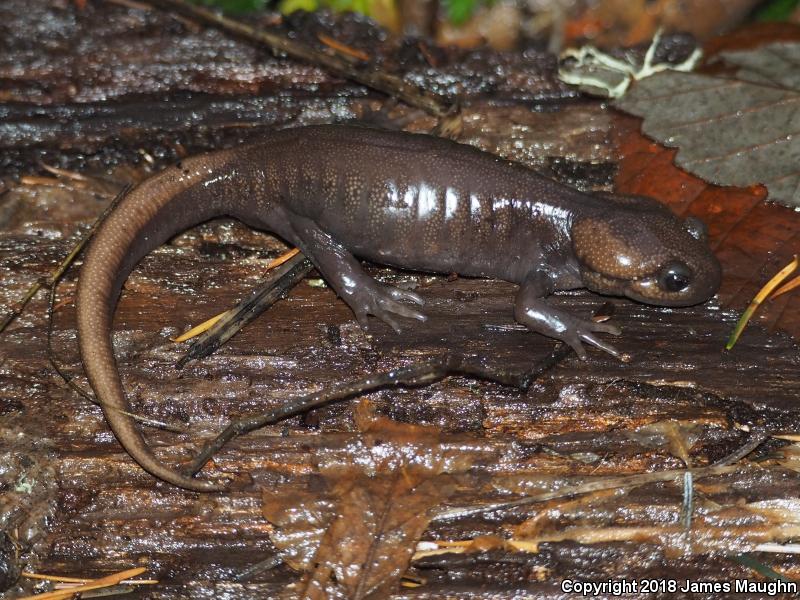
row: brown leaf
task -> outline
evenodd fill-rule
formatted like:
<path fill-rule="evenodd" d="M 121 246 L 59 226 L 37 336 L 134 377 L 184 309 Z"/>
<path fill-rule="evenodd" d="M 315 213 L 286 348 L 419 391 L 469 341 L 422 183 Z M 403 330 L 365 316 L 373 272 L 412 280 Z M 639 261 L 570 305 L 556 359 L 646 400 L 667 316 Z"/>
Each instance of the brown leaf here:
<path fill-rule="evenodd" d="M 429 523 L 431 508 L 436 507 L 456 489 L 456 479 L 449 475 L 431 476 L 423 471 L 401 471 L 370 478 L 361 476 L 340 482 L 334 489 L 333 494 L 337 499 L 336 516 L 323 537 L 315 559 L 315 569 L 307 574 L 301 586 L 306 597 L 322 597 L 317 593 L 333 585 L 329 578 L 334 575 L 337 583 L 345 592 L 346 598 L 383 598 L 393 590 L 406 569 L 417 542 Z"/>
<path fill-rule="evenodd" d="M 439 442 L 439 429 L 397 423 L 385 418 L 372 418 L 361 415 L 356 418 L 361 434 L 348 445 L 344 452 L 326 454 L 320 457 L 318 467 L 322 480 L 316 491 L 309 489 L 293 492 L 271 490 L 263 492 L 263 513 L 277 528 L 270 538 L 292 567 L 306 572 L 298 585 L 299 597 L 312 599 L 333 598 L 383 598 L 394 590 L 407 568 L 418 541 L 427 527 L 433 511 L 457 489 L 457 475 L 470 465 L 461 458 L 444 452 Z"/>
<path fill-rule="evenodd" d="M 711 39 L 704 45 L 705 56 L 714 56 L 724 51 L 741 50 L 751 49 L 779 41 L 800 41 L 800 26 L 788 23 L 767 22 L 763 23 L 752 23 L 728 34 Z"/>
<path fill-rule="evenodd" d="M 620 118 L 617 129 L 619 136 L 618 144 L 621 158 L 615 185 L 617 192 L 652 196 L 666 203 L 680 216 L 696 216 L 708 225 L 711 245 L 723 265 L 723 280 L 719 295 L 722 306 L 743 309 L 768 279 L 800 252 L 800 214 L 787 208 L 765 203 L 766 190 L 760 186 L 741 188 L 715 186 L 685 172 L 673 164 L 675 150 L 662 147 L 643 136 L 638 130 L 638 119 Z M 796 290 L 765 304 L 756 318 L 767 327 L 783 329 L 800 339 L 800 311 L 794 310 L 800 295 Z"/>

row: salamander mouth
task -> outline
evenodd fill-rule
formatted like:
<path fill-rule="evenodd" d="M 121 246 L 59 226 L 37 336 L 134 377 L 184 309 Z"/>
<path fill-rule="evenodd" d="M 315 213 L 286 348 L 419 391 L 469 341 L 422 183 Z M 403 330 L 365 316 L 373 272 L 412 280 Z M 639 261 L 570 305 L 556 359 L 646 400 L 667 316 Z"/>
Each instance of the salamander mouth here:
<path fill-rule="evenodd" d="M 653 305 L 682 307 L 695 305 L 706 301 L 714 295 L 717 289 L 700 289 L 693 283 L 679 292 L 669 292 L 660 287 L 657 273 L 642 276 L 629 279 L 616 278 L 599 272 L 584 268 L 581 273 L 583 281 L 587 288 L 594 292 L 606 295 L 623 296 L 642 303 Z"/>

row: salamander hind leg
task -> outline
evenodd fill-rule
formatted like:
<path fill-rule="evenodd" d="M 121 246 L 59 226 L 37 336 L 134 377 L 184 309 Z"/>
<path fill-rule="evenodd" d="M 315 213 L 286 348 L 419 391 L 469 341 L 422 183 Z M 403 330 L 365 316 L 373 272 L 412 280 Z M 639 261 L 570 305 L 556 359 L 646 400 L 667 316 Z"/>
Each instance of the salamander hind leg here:
<path fill-rule="evenodd" d="M 425 321 L 427 317 L 421 312 L 401 302 L 405 301 L 420 305 L 424 303 L 423 299 L 415 293 L 379 283 L 365 272 L 359 263 L 350 252 L 309 218 L 290 213 L 287 218 L 295 237 L 295 241 L 303 252 L 314 264 L 329 284 L 353 311 L 362 328 L 367 329 L 367 316 L 372 315 L 382 320 L 399 333 L 401 328 L 395 317 L 398 316 Z"/>
<path fill-rule="evenodd" d="M 553 291 L 546 276 L 535 274 L 523 283 L 515 300 L 514 314 L 517 321 L 534 331 L 567 343 L 583 361 L 587 358 L 587 353 L 583 345 L 584 341 L 620 358 L 619 350 L 598 337 L 596 333 L 607 333 L 618 336 L 621 332 L 617 326 L 585 320 L 553 307 L 545 302 L 544 297 Z"/>

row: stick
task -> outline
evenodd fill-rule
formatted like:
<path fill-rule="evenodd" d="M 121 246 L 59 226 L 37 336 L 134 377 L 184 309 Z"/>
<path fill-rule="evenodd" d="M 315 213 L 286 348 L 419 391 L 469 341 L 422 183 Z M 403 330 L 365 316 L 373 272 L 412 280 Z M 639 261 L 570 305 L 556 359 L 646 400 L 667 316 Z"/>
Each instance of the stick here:
<path fill-rule="evenodd" d="M 52 342 L 52 336 L 54 329 L 54 307 L 58 281 L 56 281 L 50 288 L 47 310 L 48 326 L 46 340 L 46 349 L 48 360 L 55 371 L 70 388 L 87 401 L 107 409 L 117 411 L 128 416 L 145 425 L 177 433 L 188 433 L 187 428 L 174 424 L 160 421 L 108 405 L 92 395 L 75 383 L 72 376 L 67 373 L 59 363 Z"/>
<path fill-rule="evenodd" d="M 235 307 L 228 312 L 208 330 L 196 338 L 184 356 L 180 358 L 176 364 L 176 368 L 182 368 L 188 361 L 205 357 L 215 351 L 243 327 L 284 296 L 314 268 L 311 262 L 302 255 L 298 253 L 271 272 L 261 285 Z"/>
<path fill-rule="evenodd" d="M 559 489 L 504 502 L 498 502 L 480 505 L 450 508 L 440 512 L 432 518 L 437 521 L 470 516 L 482 513 L 509 509 L 552 500 L 559 498 L 610 489 L 641 486 L 649 483 L 673 480 L 679 477 L 683 478 L 688 469 L 681 469 L 632 475 L 600 478 L 595 480 L 575 485 L 568 485 Z M 722 465 L 691 469 L 694 479 L 733 472 L 740 468 L 734 465 Z"/>
<path fill-rule="evenodd" d="M 751 432 L 748 441 L 728 455 L 712 464 L 715 466 L 719 466 L 733 464 L 744 458 L 752 452 L 768 439 L 770 438 L 770 433 L 766 428 L 758 427 L 754 427 Z"/>
<path fill-rule="evenodd" d="M 60 265 L 48 278 L 41 278 L 31 287 L 26 295 L 28 300 L 34 296 L 37 291 L 43 287 L 50 288 L 47 307 L 47 324 L 46 349 L 48 360 L 55 371 L 69 387 L 83 398 L 97 405 L 113 410 L 117 410 L 146 425 L 180 433 L 186 433 L 186 429 L 180 426 L 163 422 L 108 406 L 87 392 L 74 382 L 72 377 L 62 368 L 57 359 L 52 343 L 54 327 L 54 306 L 58 283 L 105 219 L 116 207 L 132 186 L 128 185 L 120 191 L 79 241 Z M 3 328 L 16 316 L 22 312 L 23 304 L 16 315 L 11 316 L 3 322 Z"/>
<path fill-rule="evenodd" d="M 128 185 L 123 188 L 95 221 L 91 227 L 82 237 L 57 268 L 47 277 L 40 278 L 31 286 L 23 297 L 6 317 L 0 323 L 0 334 L 4 331 L 7 326 L 22 313 L 29 302 L 42 287 L 52 287 L 63 275 L 94 234 L 99 226 L 127 193 L 133 185 Z"/>
<path fill-rule="evenodd" d="M 412 106 L 419 108 L 440 119 L 447 116 L 454 110 L 449 101 L 440 95 L 425 91 L 395 75 L 370 68 L 361 68 L 356 65 L 358 61 L 338 54 L 331 55 L 280 34 L 252 27 L 241 22 L 221 15 L 207 8 L 187 3 L 183 0 L 149 0 L 150 4 L 161 10 L 171 10 L 204 24 L 220 29 L 236 37 L 267 46 L 274 52 L 282 53 L 294 59 L 320 66 L 332 74 L 354 81 L 370 88 L 400 99 Z"/>
<path fill-rule="evenodd" d="M 524 373 L 502 370 L 494 370 L 478 365 L 465 363 L 462 356 L 449 354 L 443 358 L 421 363 L 408 367 L 378 373 L 350 382 L 291 399 L 280 407 L 264 413 L 241 418 L 230 422 L 214 439 L 207 444 L 185 471 L 186 475 L 194 475 L 227 443 L 234 438 L 264 426 L 333 402 L 339 401 L 379 389 L 389 387 L 426 385 L 453 375 L 461 375 L 491 381 L 526 391 L 536 378 L 557 364 L 573 351 L 565 344 L 559 344 L 553 352 L 529 371 Z"/>

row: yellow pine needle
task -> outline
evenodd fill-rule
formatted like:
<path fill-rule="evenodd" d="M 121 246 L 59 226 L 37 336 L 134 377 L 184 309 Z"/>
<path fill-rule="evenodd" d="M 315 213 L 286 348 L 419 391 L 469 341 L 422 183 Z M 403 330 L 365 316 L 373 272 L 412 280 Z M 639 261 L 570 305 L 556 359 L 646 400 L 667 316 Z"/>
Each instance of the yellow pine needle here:
<path fill-rule="evenodd" d="M 147 570 L 145 567 L 139 567 L 122 571 L 102 578 L 91 580 L 85 584 L 67 589 L 26 596 L 17 600 L 64 600 L 71 597 L 76 594 L 87 591 L 117 585 L 121 582 L 141 574 Z"/>
<path fill-rule="evenodd" d="M 539 553 L 539 542 L 535 541 L 519 540 L 512 539 L 507 541 L 509 545 L 516 550 L 532 553 Z"/>
<path fill-rule="evenodd" d="M 726 350 L 731 350 L 736 343 L 743 330 L 756 310 L 772 292 L 778 286 L 791 274 L 797 269 L 799 263 L 797 254 L 795 255 L 793 261 L 781 270 L 763 286 L 750 303 L 742 315 L 725 346 Z"/>
<path fill-rule="evenodd" d="M 31 579 L 43 580 L 68 583 L 86 583 L 92 579 L 78 578 L 56 575 L 41 574 L 23 571 L 21 575 L 26 578 Z"/>
<path fill-rule="evenodd" d="M 440 540 L 436 540 L 437 549 L 417 551 L 412 556 L 412 561 L 417 561 L 423 558 L 444 554 L 462 554 L 470 552 L 475 544 L 475 540 L 456 540 L 452 541 Z M 504 541 L 508 546 L 516 550 L 534 553 L 538 553 L 539 549 L 539 542 L 526 540 L 517 540 L 512 538 Z"/>
<path fill-rule="evenodd" d="M 87 182 L 91 180 L 89 178 L 77 172 L 63 169 L 42 163 L 41 164 L 42 168 L 54 175 L 58 177 L 62 177 L 70 179 L 76 181 Z"/>
<path fill-rule="evenodd" d="M 338 52 L 339 52 L 348 56 L 365 62 L 370 60 L 370 56 L 367 54 L 355 48 L 353 48 L 335 39 L 321 33 L 318 34 L 318 38 L 322 43 Z"/>
<path fill-rule="evenodd" d="M 300 252 L 299 248 L 295 248 L 288 251 L 271 261 L 267 266 L 266 271 L 273 269 L 283 264 Z"/>
<path fill-rule="evenodd" d="M 175 343 L 180 343 L 189 340 L 203 333 L 209 329 L 230 312 L 229 310 L 215 316 L 192 328 L 186 332 L 174 338 L 169 338 Z M 294 248 L 271 261 L 266 268 L 266 272 L 281 265 L 299 253 L 299 248 Z"/>
<path fill-rule="evenodd" d="M 75 578 L 71 577 L 47 574 L 42 574 L 24 571 L 21 574 L 24 578 L 51 581 L 61 583 L 84 584 L 93 580 L 86 578 Z M 144 584 L 151 585 L 159 583 L 159 580 L 125 580 L 118 582 L 122 585 L 142 585 Z"/>
<path fill-rule="evenodd" d="M 211 318 L 192 328 L 186 332 L 170 340 L 176 343 L 181 343 L 199 335 L 209 329 L 230 311 L 226 311 Z"/>
<path fill-rule="evenodd" d="M 800 435 L 794 434 L 781 434 L 779 435 L 777 434 L 772 436 L 773 438 L 778 439 L 796 442 L 800 442 Z"/>
<path fill-rule="evenodd" d="M 420 587 L 426 583 L 424 579 L 412 575 L 406 574 L 401 578 L 400 585 L 407 588 L 415 588 Z"/>
<path fill-rule="evenodd" d="M 772 300 L 779 296 L 792 290 L 800 286 L 800 275 L 789 282 L 785 284 L 775 291 L 773 295 L 769 298 Z"/>
<path fill-rule="evenodd" d="M 467 547 L 471 546 L 474 542 L 474 540 L 437 540 L 436 543 L 440 548 L 445 547 Z"/>
<path fill-rule="evenodd" d="M 441 547 L 436 549 L 419 551 L 414 553 L 411 559 L 413 561 L 417 561 L 424 558 L 445 554 L 465 554 L 467 549 L 465 546 L 451 546 L 449 547 Z"/>

